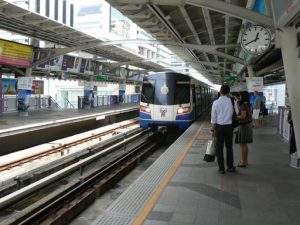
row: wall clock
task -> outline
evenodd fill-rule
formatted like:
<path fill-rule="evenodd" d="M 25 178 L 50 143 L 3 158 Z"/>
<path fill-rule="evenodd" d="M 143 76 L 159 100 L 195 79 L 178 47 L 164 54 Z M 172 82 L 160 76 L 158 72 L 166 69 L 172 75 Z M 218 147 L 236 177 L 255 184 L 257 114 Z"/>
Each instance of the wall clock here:
<path fill-rule="evenodd" d="M 271 41 L 271 35 L 269 31 L 265 27 L 261 26 L 256 26 L 256 25 L 248 28 L 243 31 L 241 37 L 241 45 L 243 49 L 247 52 L 251 54 L 256 54 L 258 55 L 263 53 L 270 47 Z"/>

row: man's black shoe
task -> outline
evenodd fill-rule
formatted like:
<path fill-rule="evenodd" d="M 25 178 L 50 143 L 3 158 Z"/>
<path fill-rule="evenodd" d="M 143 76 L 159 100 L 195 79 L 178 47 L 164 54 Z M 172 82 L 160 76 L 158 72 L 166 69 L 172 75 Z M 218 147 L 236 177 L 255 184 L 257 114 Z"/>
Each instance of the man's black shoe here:
<path fill-rule="evenodd" d="M 230 168 L 227 168 L 227 172 L 236 172 L 236 168 L 234 167 Z"/>
<path fill-rule="evenodd" d="M 225 174 L 225 170 L 219 169 L 219 173 L 221 174 Z"/>

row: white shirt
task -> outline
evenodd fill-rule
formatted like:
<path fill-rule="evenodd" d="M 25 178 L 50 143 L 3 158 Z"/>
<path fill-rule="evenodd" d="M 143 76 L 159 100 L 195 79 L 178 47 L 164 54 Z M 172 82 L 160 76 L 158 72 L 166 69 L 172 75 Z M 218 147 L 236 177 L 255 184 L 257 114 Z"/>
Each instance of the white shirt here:
<path fill-rule="evenodd" d="M 232 124 L 233 108 L 233 106 L 230 98 L 226 96 L 220 96 L 219 99 L 215 100 L 213 103 L 211 113 L 211 122 L 212 124 L 227 125 Z"/>

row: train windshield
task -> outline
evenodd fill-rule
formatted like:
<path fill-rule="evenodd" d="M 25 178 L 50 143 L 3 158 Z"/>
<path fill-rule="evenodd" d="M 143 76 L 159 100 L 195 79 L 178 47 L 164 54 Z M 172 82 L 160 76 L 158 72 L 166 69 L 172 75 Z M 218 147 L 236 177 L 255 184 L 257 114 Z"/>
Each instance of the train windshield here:
<path fill-rule="evenodd" d="M 143 84 L 142 88 L 141 101 L 146 103 L 153 104 L 154 104 L 154 94 L 155 86 L 155 82 L 154 80 L 150 80 L 148 81 L 144 81 Z"/>
<path fill-rule="evenodd" d="M 175 105 L 179 104 L 183 104 L 191 102 L 190 101 L 190 85 L 189 81 L 176 81 L 175 86 L 175 90 L 174 103 Z"/>

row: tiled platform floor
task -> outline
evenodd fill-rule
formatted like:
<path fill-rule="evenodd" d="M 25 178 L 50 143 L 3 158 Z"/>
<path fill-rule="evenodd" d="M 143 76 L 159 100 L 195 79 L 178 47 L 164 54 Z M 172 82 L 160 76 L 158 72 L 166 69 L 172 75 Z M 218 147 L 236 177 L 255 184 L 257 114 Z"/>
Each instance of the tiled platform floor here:
<path fill-rule="evenodd" d="M 276 135 L 276 117 L 268 116 L 263 122 L 263 127 L 254 130 L 254 143 L 249 146 L 249 166 L 246 168 L 238 168 L 238 172 L 234 173 L 219 174 L 216 162 L 212 163 L 207 163 L 202 160 L 205 152 L 203 146 L 203 137 L 198 137 L 180 166 L 162 193 L 143 224 L 146 225 L 300 225 L 300 170 L 294 169 L 289 167 L 289 157 L 288 144 Z M 139 213 L 126 213 L 122 214 L 121 209 L 115 210 L 114 202 L 107 210 L 106 214 L 98 219 L 92 224 L 117 224 L 133 224 L 132 215 L 138 216 Z M 239 146 L 234 144 L 234 151 L 236 164 L 239 160 L 240 154 Z M 115 201 L 120 208 L 120 198 Z M 101 221 L 113 221 L 108 223 L 101 223 Z M 205 131 L 209 133 L 208 126 Z"/>

